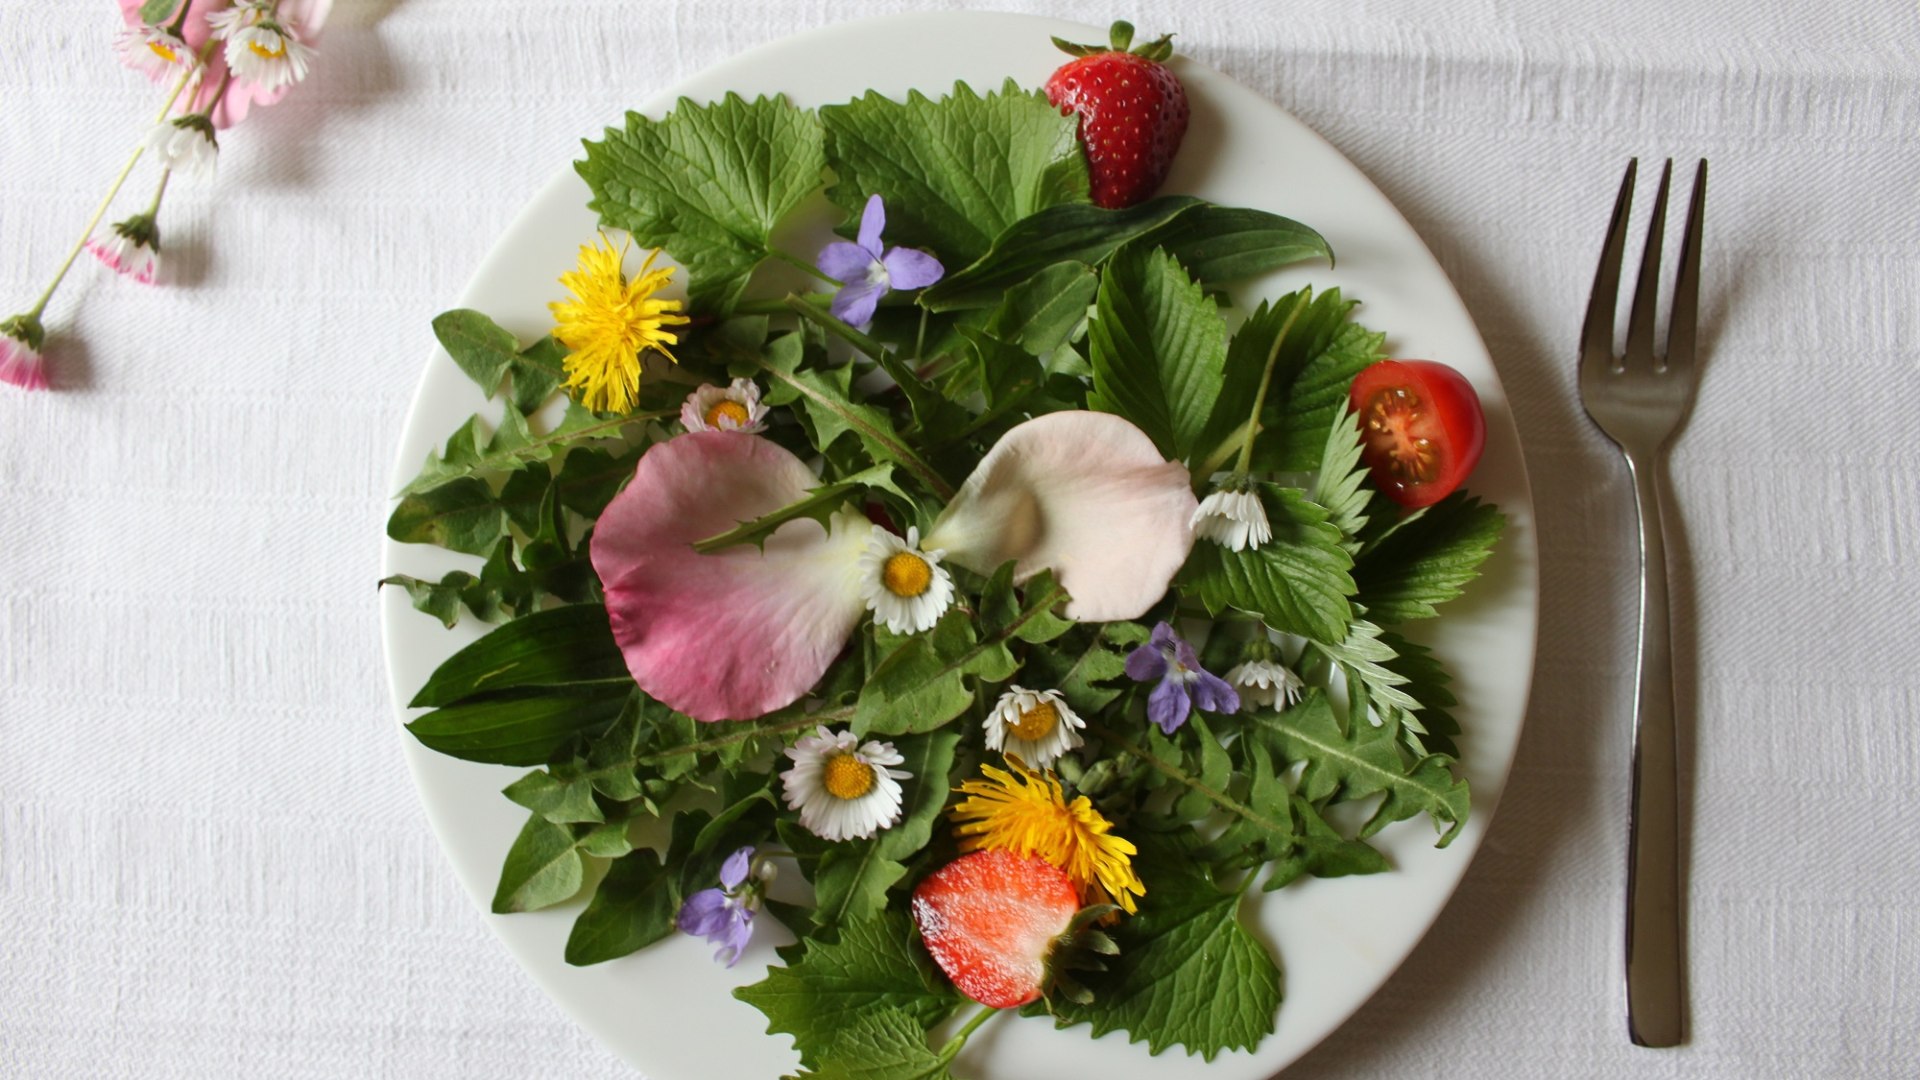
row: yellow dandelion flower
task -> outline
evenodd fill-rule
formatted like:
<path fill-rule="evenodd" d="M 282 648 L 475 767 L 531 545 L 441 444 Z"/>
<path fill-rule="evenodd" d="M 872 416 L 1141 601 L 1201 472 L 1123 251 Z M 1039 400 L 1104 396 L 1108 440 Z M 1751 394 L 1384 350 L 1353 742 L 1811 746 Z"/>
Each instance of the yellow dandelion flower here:
<path fill-rule="evenodd" d="M 983 765 L 984 780 L 963 781 L 958 790 L 969 797 L 952 810 L 963 851 L 1005 849 L 1020 855 L 1040 857 L 1065 871 L 1088 902 L 1113 902 L 1131 914 L 1146 889 L 1131 867 L 1130 857 L 1138 852 L 1132 843 L 1110 833 L 1111 823 L 1096 811 L 1085 795 L 1066 803 L 1060 783 L 1050 772 L 1035 772 L 1014 756 L 1007 757 L 1014 773 Z"/>
<path fill-rule="evenodd" d="M 650 251 L 638 274 L 630 280 L 622 272 L 624 245 L 617 251 L 603 235 L 600 244 L 580 247 L 578 268 L 559 278 L 574 299 L 548 305 L 556 323 L 552 336 L 570 350 L 564 361 L 568 389 L 590 410 L 623 413 L 631 411 L 636 403 L 644 351 L 653 349 L 674 360 L 666 346 L 677 344 L 678 336 L 665 327 L 687 324 L 680 301 L 651 298 L 669 281 L 673 268 L 652 269 L 659 250 Z"/>

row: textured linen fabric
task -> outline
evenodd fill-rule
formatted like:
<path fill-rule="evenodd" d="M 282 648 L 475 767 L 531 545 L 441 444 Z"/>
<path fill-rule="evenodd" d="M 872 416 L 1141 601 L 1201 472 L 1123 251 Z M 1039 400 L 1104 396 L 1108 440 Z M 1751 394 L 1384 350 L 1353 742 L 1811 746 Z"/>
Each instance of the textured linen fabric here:
<path fill-rule="evenodd" d="M 1543 571 L 1540 648 L 1529 720 L 1499 819 L 1455 898 L 1401 972 L 1289 1077 L 1912 1077 L 1920 1037 L 1920 674 L 1920 441 L 1920 16 L 1908 0 L 1820 3 L 1244 2 L 1138 0 L 1125 14 L 1297 113 L 1362 167 L 1410 218 L 1465 296 L 1512 398 L 1535 488 Z M 226 136 L 216 184 L 176 184 L 163 215 L 171 285 L 149 290 L 113 279 L 86 257 L 48 313 L 54 393 L 0 392 L 0 1072 L 24 1078 L 632 1076 L 543 996 L 490 934 L 436 847 L 397 748 L 380 653 L 373 592 L 392 452 L 431 337 L 428 326 L 533 191 L 624 107 L 740 49 L 834 21 L 916 7 L 900 2 L 340 0 L 310 81 Z M 1689 745 L 1692 1044 L 1673 1051 L 1630 1048 L 1624 1035 L 1620 929 L 1634 625 L 1634 526 L 1626 471 L 1575 400 L 1573 350 L 1603 224 L 1626 157 L 1713 160 L 1703 302 L 1704 386 L 1673 461 L 1683 704 L 1696 718 Z M 31 303 L 159 98 L 112 58 L 113 4 L 0 1 L 0 315 Z M 1106 23 L 1109 4 L 998 0 L 991 6 Z M 140 173 L 121 206 L 142 205 L 152 173 Z"/>

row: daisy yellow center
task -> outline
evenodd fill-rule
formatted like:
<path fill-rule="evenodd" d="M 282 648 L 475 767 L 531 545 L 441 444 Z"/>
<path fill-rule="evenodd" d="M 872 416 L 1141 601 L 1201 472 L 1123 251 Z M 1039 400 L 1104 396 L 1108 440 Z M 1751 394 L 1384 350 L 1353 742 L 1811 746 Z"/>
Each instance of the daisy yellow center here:
<path fill-rule="evenodd" d="M 744 427 L 748 423 L 749 413 L 746 407 L 738 402 L 730 399 L 724 399 L 711 406 L 705 413 L 704 420 L 709 427 L 720 428 L 722 420 L 730 420 L 735 427 Z"/>
<path fill-rule="evenodd" d="M 843 800 L 852 800 L 862 797 L 872 790 L 875 782 L 873 768 L 853 753 L 841 752 L 828 759 L 824 768 L 823 786 L 830 795 Z"/>
<path fill-rule="evenodd" d="M 248 42 L 248 48 L 257 56 L 266 60 L 276 60 L 284 57 L 286 52 L 284 43 L 277 42 L 271 46 L 262 45 L 258 40 Z"/>
<path fill-rule="evenodd" d="M 889 556 L 882 567 L 882 582 L 885 588 L 895 596 L 905 598 L 917 597 L 927 592 L 931 585 L 933 576 L 931 566 L 926 559 L 912 552 L 901 551 Z"/>
<path fill-rule="evenodd" d="M 1018 738 L 1028 741 L 1036 741 L 1050 734 L 1060 721 L 1057 707 L 1052 702 L 1044 701 L 1030 709 L 1021 711 L 1016 721 L 1010 725 L 1010 731 Z"/>
<path fill-rule="evenodd" d="M 151 41 L 146 44 L 152 52 L 170 64 L 178 63 L 180 58 L 178 52 L 167 44 L 157 41 Z"/>

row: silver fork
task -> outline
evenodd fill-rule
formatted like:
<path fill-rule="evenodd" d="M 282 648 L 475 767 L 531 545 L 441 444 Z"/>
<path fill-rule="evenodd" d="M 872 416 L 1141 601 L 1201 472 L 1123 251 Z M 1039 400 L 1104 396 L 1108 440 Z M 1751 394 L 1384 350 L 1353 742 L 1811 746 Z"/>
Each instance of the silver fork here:
<path fill-rule="evenodd" d="M 1672 165 L 1670 158 L 1663 169 L 1629 318 L 1624 357 L 1612 353 L 1614 317 L 1637 161 L 1630 161 L 1615 204 L 1583 328 L 1579 378 L 1581 400 L 1590 418 L 1621 449 L 1633 478 L 1641 545 L 1641 618 L 1638 643 L 1638 679 L 1633 743 L 1625 940 L 1629 1036 L 1635 1044 L 1653 1047 L 1675 1046 L 1683 1040 L 1683 945 L 1679 917 L 1679 858 L 1675 716 L 1667 565 L 1661 507 L 1667 502 L 1666 453 L 1695 399 L 1696 328 L 1701 236 L 1707 161 L 1697 165 L 1680 255 L 1664 358 L 1654 356 L 1655 312 L 1661 245 Z"/>

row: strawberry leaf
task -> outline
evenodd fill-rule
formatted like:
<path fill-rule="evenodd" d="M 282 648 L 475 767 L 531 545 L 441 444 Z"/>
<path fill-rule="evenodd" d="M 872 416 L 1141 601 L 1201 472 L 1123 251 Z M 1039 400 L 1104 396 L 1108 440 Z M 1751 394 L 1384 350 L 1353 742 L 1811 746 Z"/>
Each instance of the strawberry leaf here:
<path fill-rule="evenodd" d="M 1463 493 L 1455 493 L 1433 506 L 1417 520 L 1397 530 L 1360 556 L 1353 571 L 1359 593 L 1357 598 L 1374 621 L 1383 624 L 1434 617 L 1438 605 L 1459 596 L 1467 583 L 1474 579 L 1505 527 L 1505 517 L 1494 507 Z"/>
<path fill-rule="evenodd" d="M 1097 316 L 1089 326 L 1090 359 L 1093 370 L 1093 388 L 1088 407 L 1122 416 L 1140 428 L 1169 459 L 1184 460 L 1195 447 L 1221 390 L 1226 356 L 1226 334 L 1217 305 L 1175 260 L 1162 251 L 1134 246 L 1115 254 L 1103 275 L 1097 298 Z"/>

